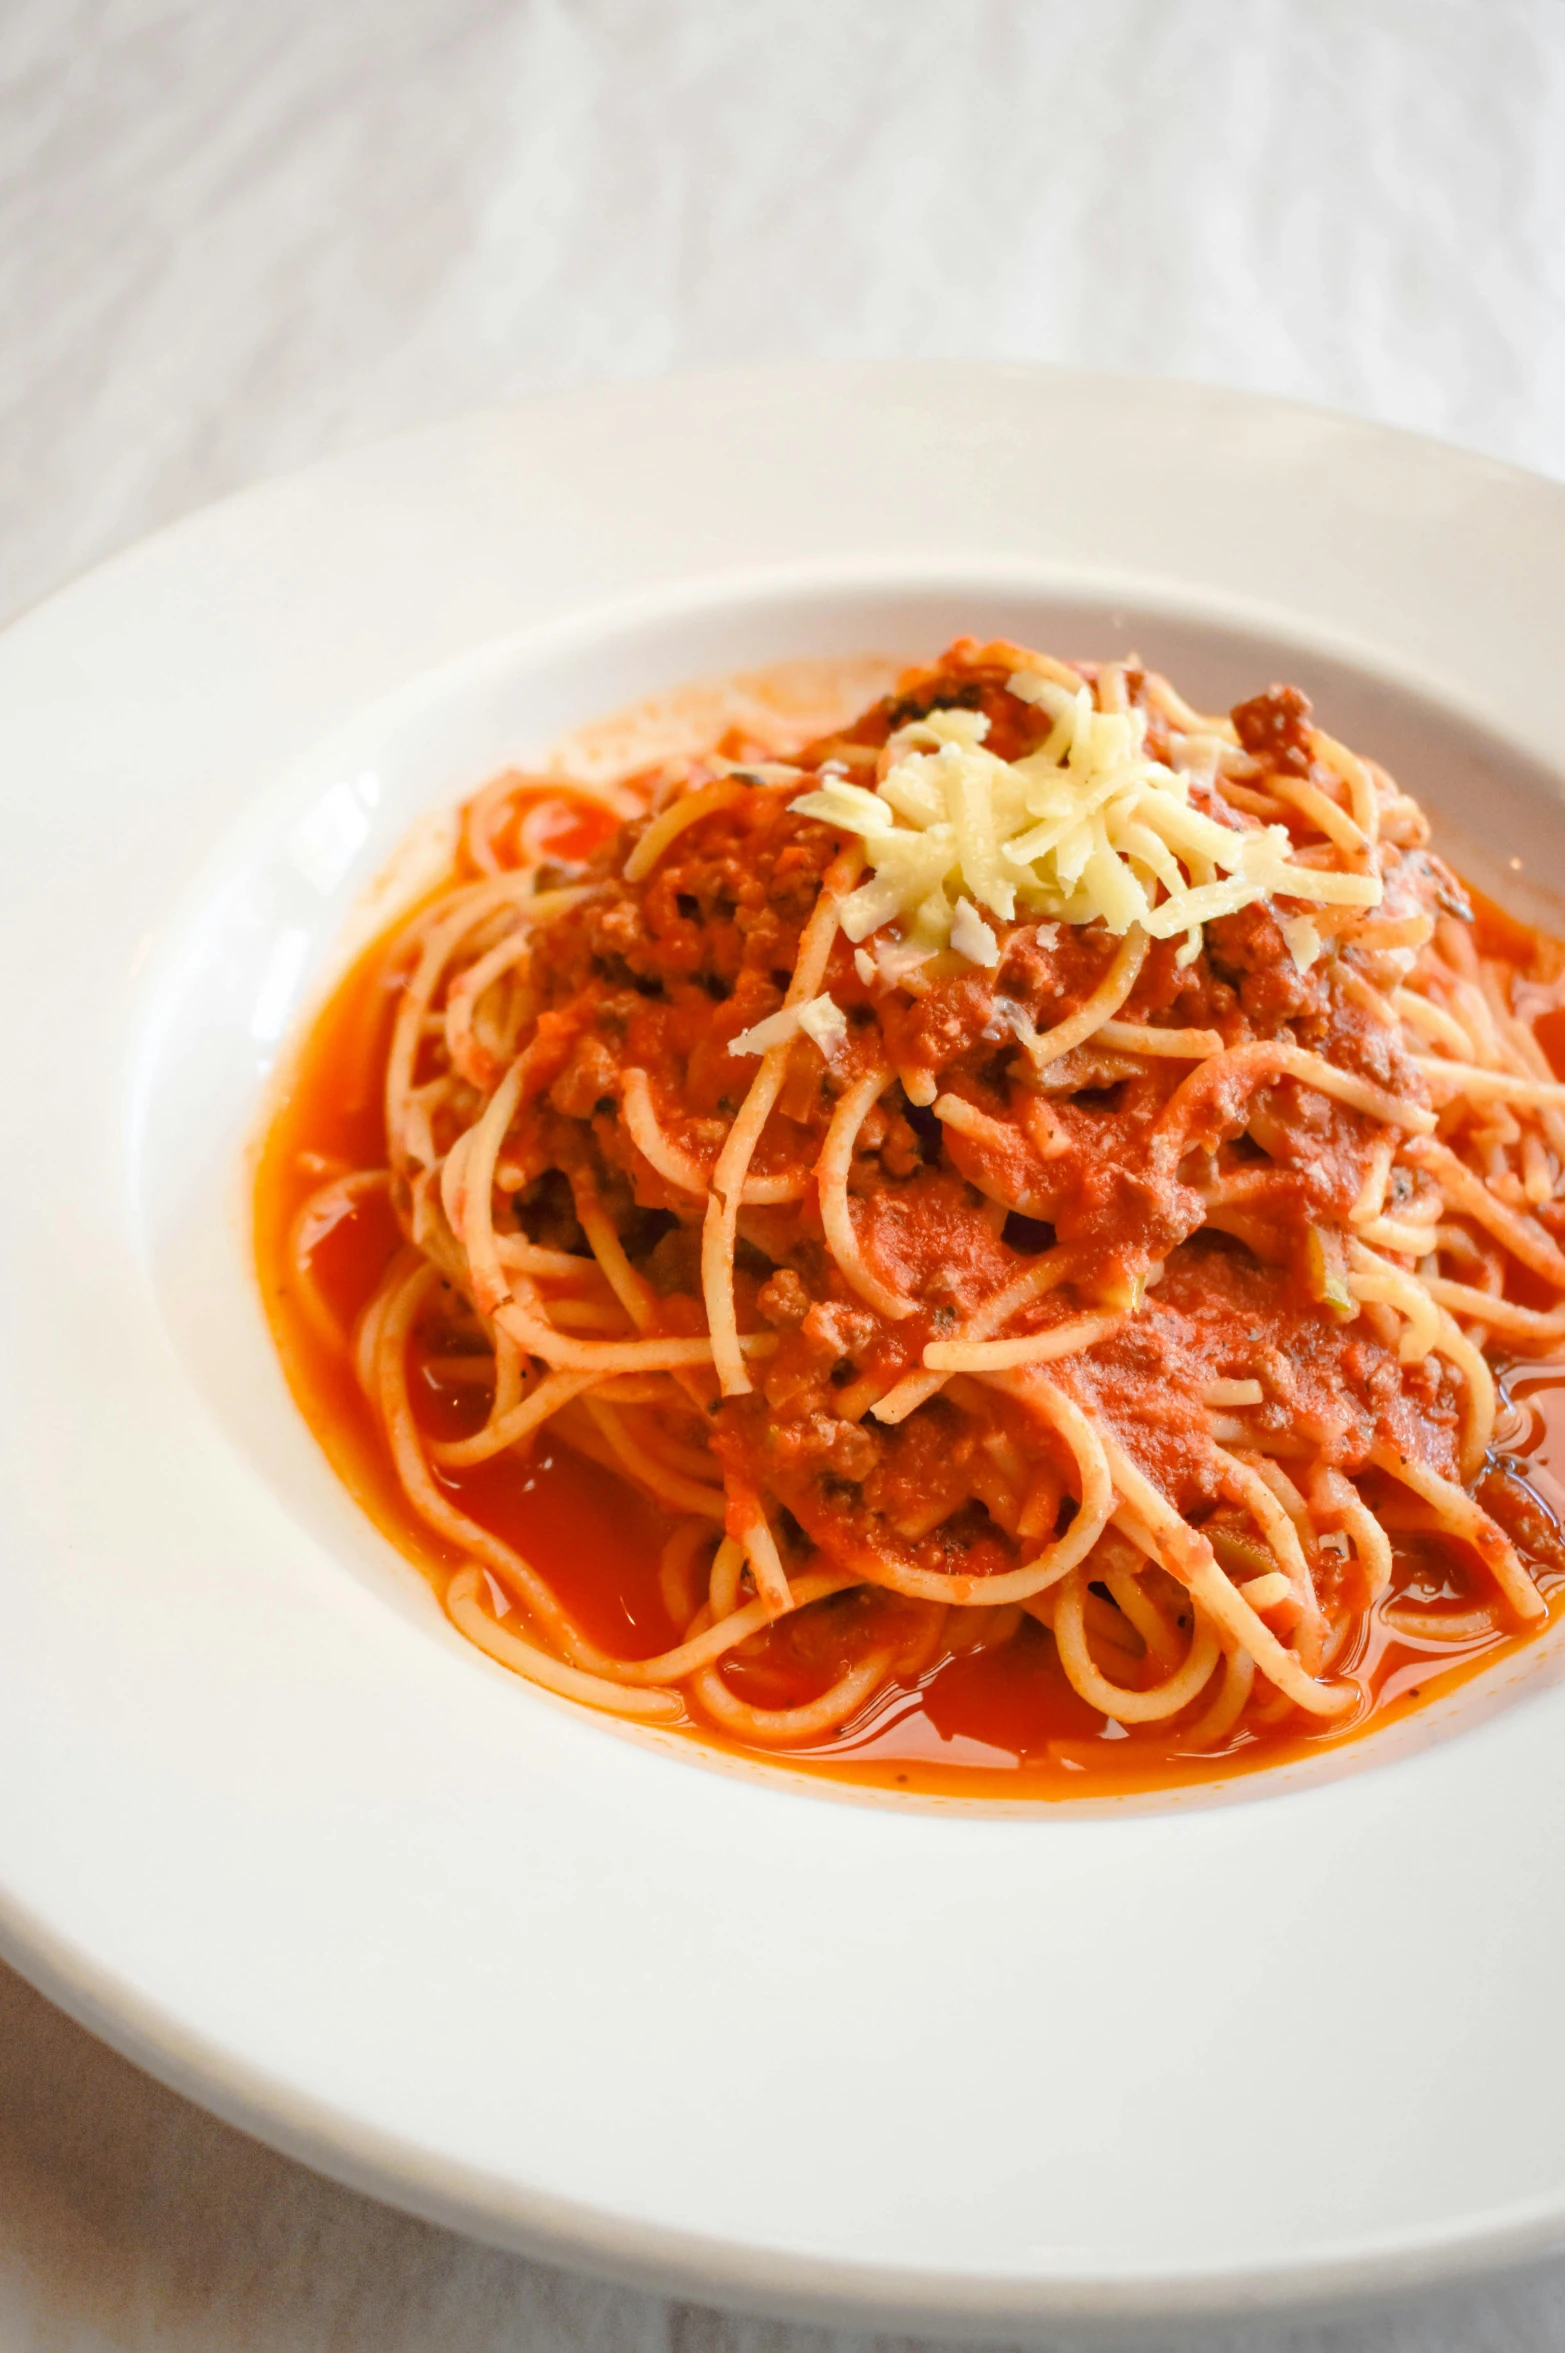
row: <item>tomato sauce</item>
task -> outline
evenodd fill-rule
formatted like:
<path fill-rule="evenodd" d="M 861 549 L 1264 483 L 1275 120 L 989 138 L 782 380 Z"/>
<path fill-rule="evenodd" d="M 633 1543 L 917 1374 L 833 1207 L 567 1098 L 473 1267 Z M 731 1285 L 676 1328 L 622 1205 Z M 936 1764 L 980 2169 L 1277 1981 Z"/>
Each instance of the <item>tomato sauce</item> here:
<path fill-rule="evenodd" d="M 1457 1644 L 1413 1641 L 1386 1623 L 1385 1608 L 1400 1601 L 1459 1614 L 1483 1596 L 1462 1551 L 1435 1537 L 1396 1535 L 1394 1584 L 1334 1671 L 1357 1675 L 1373 1702 L 1347 1730 L 1301 1738 L 1298 1717 L 1238 1733 L 1219 1755 L 1186 1752 L 1157 1727 L 1128 1730 L 1101 1717 L 1068 1684 L 1049 1636 L 1029 1618 L 999 1646 L 944 1658 L 920 1678 L 884 1689 L 857 1720 L 812 1748 L 759 1752 L 795 1771 L 883 1789 L 963 1798 L 1040 1799 L 1174 1787 L 1298 1759 L 1401 1717 L 1537 1638 L 1493 1631 Z M 317 1288 L 342 1334 L 330 1340 L 296 1284 L 289 1237 L 301 1206 L 331 1175 L 386 1163 L 381 1081 L 401 977 L 382 942 L 355 963 L 313 1025 L 262 1141 L 255 1201 L 255 1244 L 265 1307 L 295 1399 L 337 1472 L 386 1536 L 442 1590 L 462 1559 L 411 1512 L 350 1361 L 348 1335 L 402 1240 L 384 1193 L 369 1193 L 319 1239 L 310 1259 Z M 625 1480 L 553 1438 L 547 1428 L 528 1461 L 504 1455 L 471 1470 L 437 1473 L 458 1507 L 529 1557 L 591 1638 L 622 1656 L 652 1656 L 681 1637 L 660 1592 L 659 1556 L 669 1523 Z M 1565 1597 L 1565 1365 L 1525 1363 L 1508 1375 L 1496 1443 L 1535 1499 L 1543 1541 L 1531 1549 L 1552 1619 Z M 810 1700 L 855 1653 L 865 1614 L 897 1606 L 879 1593 L 842 1595 L 774 1628 L 728 1669 L 734 1690 L 762 1707 Z M 416 1349 L 409 1375 L 416 1416 L 431 1438 L 458 1435 L 483 1422 L 490 1392 Z M 690 1740 L 718 1749 L 739 1747 L 709 1725 L 690 1724 Z M 560 853 L 577 856 L 588 844 L 573 838 Z"/>

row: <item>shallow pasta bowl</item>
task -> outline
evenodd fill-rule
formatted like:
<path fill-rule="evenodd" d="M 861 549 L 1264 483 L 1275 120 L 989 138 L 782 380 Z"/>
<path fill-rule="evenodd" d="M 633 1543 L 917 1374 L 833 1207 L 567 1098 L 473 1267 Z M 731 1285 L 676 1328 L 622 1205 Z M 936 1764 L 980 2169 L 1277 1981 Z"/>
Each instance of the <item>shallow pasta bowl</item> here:
<path fill-rule="evenodd" d="M 987 2333 L 1338 2297 L 1565 2245 L 1565 2058 L 1528 2007 L 1565 1934 L 1565 1887 L 1551 1865 L 1565 1773 L 1565 1700 L 1553 1638 L 1392 1733 L 1194 1798 L 1012 1810 L 839 1799 L 780 1770 L 722 1771 L 518 1684 L 451 1634 L 426 1587 L 355 1511 L 300 1424 L 270 1350 L 246 1257 L 243 1156 L 283 1037 L 332 976 L 345 928 L 411 823 L 592 716 L 679 681 L 797 656 L 928 652 L 964 627 L 1097 654 L 1139 649 L 1211 705 L 1286 674 L 1425 799 L 1457 864 L 1537 919 L 1564 839 L 1549 656 L 1559 627 L 1565 496 L 1426 443 L 1229 396 L 1018 371 L 867 369 L 673 383 L 476 418 L 245 496 L 120 559 L 0 639 L 0 736 L 12 809 L 0 940 L 14 1013 L 3 1222 L 9 1408 L 0 1427 L 0 1923 L 8 1956 L 97 2030 L 206 2104 L 342 2178 L 489 2237 L 711 2296 Z"/>

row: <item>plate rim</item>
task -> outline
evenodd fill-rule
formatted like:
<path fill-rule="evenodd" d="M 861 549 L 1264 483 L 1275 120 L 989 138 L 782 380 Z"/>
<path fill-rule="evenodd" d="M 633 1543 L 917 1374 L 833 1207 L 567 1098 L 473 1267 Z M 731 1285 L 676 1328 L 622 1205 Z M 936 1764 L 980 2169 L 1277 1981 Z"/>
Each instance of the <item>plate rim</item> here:
<path fill-rule="evenodd" d="M 0 1958 L 77 2024 L 122 2058 L 217 2119 L 345 2189 L 480 2243 L 649 2292 L 819 2326 L 899 2326 L 915 2337 L 985 2345 L 1003 2325 L 1011 2342 L 1052 2346 L 1062 2325 L 1109 2345 L 1141 2342 L 1154 2327 L 1247 2318 L 1314 2318 L 1349 2312 L 1544 2262 L 1565 2248 L 1565 2229 L 1557 2216 L 1523 2217 L 1360 2256 L 1222 2275 L 1149 2275 L 1107 2285 L 1098 2277 L 1057 2275 L 1046 2285 L 963 2274 L 935 2275 L 826 2258 L 799 2259 L 714 2236 L 633 2221 L 573 2199 L 507 2186 L 496 2176 L 443 2159 L 267 2078 L 101 1972 L 0 1891 Z"/>

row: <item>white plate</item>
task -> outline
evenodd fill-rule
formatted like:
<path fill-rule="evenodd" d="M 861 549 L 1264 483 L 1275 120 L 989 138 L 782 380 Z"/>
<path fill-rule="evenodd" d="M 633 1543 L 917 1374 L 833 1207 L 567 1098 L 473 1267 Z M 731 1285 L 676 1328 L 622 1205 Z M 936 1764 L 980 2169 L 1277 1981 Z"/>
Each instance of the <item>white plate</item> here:
<path fill-rule="evenodd" d="M 1205 1801 L 1011 1814 L 834 1800 L 775 1775 L 718 1772 L 518 1684 L 449 1634 L 424 1586 L 346 1503 L 285 1396 L 249 1285 L 238 1157 L 280 1035 L 327 973 L 341 922 L 411 816 L 580 720 L 661 683 L 794 653 L 930 650 L 959 626 L 1156 656 L 1199 701 L 1293 675 L 1446 817 L 1482 880 L 1558 859 L 1565 494 L 1436 446 L 1233 396 L 1015 370 L 879 367 L 672 382 L 480 417 L 355 456 L 230 502 L 111 564 L 0 638 L 0 759 L 8 806 L 0 934 L 9 1018 L 1 1231 L 6 1387 L 0 1434 L 0 1923 L 7 1957 L 99 2032 L 207 2105 L 342 2178 L 495 2239 L 719 2298 L 989 2332 L 1333 2297 L 1565 2245 L 1565 2052 L 1550 1998 L 1565 1940 L 1565 1698 L 1556 1643 L 1340 1770 L 1253 1778 Z"/>

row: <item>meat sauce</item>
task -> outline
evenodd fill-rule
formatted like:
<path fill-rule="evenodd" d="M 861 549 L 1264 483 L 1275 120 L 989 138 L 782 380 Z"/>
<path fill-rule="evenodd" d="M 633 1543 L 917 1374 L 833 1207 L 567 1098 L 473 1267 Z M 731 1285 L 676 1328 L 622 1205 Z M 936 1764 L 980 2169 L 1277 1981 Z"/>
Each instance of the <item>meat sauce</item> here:
<path fill-rule="evenodd" d="M 929 1796 L 1042 1799 L 1167 1788 L 1285 1762 L 1403 1716 L 1534 1640 L 1497 1631 L 1454 1643 L 1416 1642 L 1386 1623 L 1385 1609 L 1399 1602 L 1458 1615 L 1485 1597 L 1463 1549 L 1435 1536 L 1394 1532 L 1394 1581 L 1338 1668 L 1360 1679 L 1373 1701 L 1346 1733 L 1300 1738 L 1298 1717 L 1245 1729 L 1218 1755 L 1189 1753 L 1153 1726 L 1130 1732 L 1098 1715 L 1067 1683 L 1050 1636 L 1028 1617 L 1000 1646 L 946 1657 L 915 1681 L 897 1681 L 841 1732 L 780 1759 L 794 1771 Z M 402 1240 L 386 1195 L 371 1192 L 316 1241 L 310 1266 L 343 1337 L 329 1340 L 294 1282 L 289 1236 L 301 1205 L 331 1174 L 385 1164 L 381 1081 L 400 980 L 382 942 L 357 961 L 316 1021 L 263 1141 L 256 1194 L 256 1248 L 265 1306 L 295 1400 L 335 1468 L 368 1514 L 440 1591 L 462 1561 L 411 1512 L 349 1358 L 348 1335 Z M 657 1508 L 613 1473 L 545 1433 L 528 1461 L 503 1455 L 471 1470 L 437 1473 L 460 1509 L 528 1556 L 590 1637 L 623 1656 L 650 1656 L 680 1639 L 659 1587 L 659 1552 L 668 1527 Z M 1507 1374 L 1487 1501 L 1524 1546 L 1555 1614 L 1565 1596 L 1565 1366 L 1529 1361 Z M 862 1647 L 865 1614 L 896 1605 L 879 1593 L 844 1594 L 773 1628 L 728 1669 L 734 1691 L 763 1708 L 809 1701 Z M 459 1437 L 483 1423 L 490 1391 L 458 1383 L 415 1345 L 411 1387 L 420 1424 L 431 1438 Z M 1521 963 L 1534 936 L 1494 909 L 1478 906 L 1481 945 Z M 584 857 L 608 827 L 598 811 L 586 811 L 551 843 L 560 858 Z M 1139 1373 L 1144 1409 L 1177 1378 L 1177 1365 Z M 713 1727 L 691 1725 L 688 1737 L 713 1748 L 737 1748 Z M 1565 1042 L 1539 1030 L 1557 1063 Z"/>

